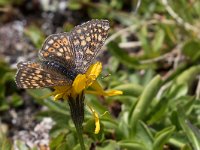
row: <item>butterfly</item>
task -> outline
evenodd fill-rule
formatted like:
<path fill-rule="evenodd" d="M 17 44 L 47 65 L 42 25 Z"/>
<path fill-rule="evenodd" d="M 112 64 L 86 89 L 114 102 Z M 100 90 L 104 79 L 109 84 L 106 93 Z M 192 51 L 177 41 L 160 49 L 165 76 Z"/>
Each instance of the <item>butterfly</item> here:
<path fill-rule="evenodd" d="M 54 34 L 48 36 L 43 44 L 41 49 L 38 53 L 39 61 L 31 62 L 21 62 L 17 64 L 18 71 L 17 71 L 15 80 L 18 87 L 23 88 L 38 88 L 51 87 L 58 86 L 71 85 L 78 74 L 84 74 L 92 63 L 93 63 L 99 51 L 103 45 L 108 35 L 108 31 L 110 27 L 109 25 L 109 21 L 105 20 L 99 20 L 95 19 L 77 26 L 71 31 L 62 33 Z"/>

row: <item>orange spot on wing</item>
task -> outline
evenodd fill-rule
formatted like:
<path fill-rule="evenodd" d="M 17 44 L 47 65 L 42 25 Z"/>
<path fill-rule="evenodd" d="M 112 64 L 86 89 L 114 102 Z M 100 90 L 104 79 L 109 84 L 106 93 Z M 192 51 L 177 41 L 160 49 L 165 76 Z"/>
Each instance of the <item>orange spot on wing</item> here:
<path fill-rule="evenodd" d="M 63 41 L 61 40 L 57 40 L 57 42 L 61 45 L 63 45 Z"/>
<path fill-rule="evenodd" d="M 54 52 L 55 50 L 55 49 L 51 47 L 49 48 L 48 49 L 49 52 Z"/>
<path fill-rule="evenodd" d="M 61 46 L 56 42 L 52 45 L 56 48 L 59 48 Z"/>
<path fill-rule="evenodd" d="M 63 38 L 62 41 L 65 45 L 68 45 L 69 43 L 67 39 L 65 38 Z"/>
<path fill-rule="evenodd" d="M 49 56 L 49 53 L 48 52 L 44 52 L 43 55 L 45 57 Z"/>

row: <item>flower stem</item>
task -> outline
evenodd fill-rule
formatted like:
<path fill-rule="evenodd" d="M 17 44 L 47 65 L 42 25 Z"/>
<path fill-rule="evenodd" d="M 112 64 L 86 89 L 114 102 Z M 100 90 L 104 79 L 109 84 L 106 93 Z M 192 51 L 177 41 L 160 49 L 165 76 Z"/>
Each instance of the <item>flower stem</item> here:
<path fill-rule="evenodd" d="M 79 141 L 81 149 L 81 150 L 85 150 L 85 147 L 83 137 L 83 130 L 82 125 L 80 126 L 76 126 L 76 129 Z"/>
<path fill-rule="evenodd" d="M 82 125 L 84 120 L 84 94 L 82 91 L 82 93 L 76 96 L 76 98 L 70 97 L 69 98 L 68 103 L 70 107 L 71 115 L 73 121 L 77 132 L 77 134 L 79 141 L 81 149 L 81 150 L 85 150 L 85 147 L 83 137 L 83 129 Z"/>

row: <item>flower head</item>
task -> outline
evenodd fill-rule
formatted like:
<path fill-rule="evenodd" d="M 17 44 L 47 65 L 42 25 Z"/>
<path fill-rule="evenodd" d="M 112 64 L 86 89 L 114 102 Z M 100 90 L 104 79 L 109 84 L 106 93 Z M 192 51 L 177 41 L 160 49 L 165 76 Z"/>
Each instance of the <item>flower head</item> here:
<path fill-rule="evenodd" d="M 97 78 L 102 70 L 102 64 L 99 62 L 94 63 L 96 64 L 91 65 L 88 69 L 85 74 L 78 74 L 74 81 L 72 85 L 62 86 L 58 86 L 54 87 L 55 91 L 50 95 L 53 95 L 55 100 L 63 99 L 66 100 L 70 96 L 74 98 L 83 91 L 85 91 L 85 93 L 99 95 L 108 96 L 121 95 L 123 91 L 113 90 L 104 91 L 100 84 L 98 83 Z M 88 87 L 90 87 L 94 90 L 87 90 Z"/>

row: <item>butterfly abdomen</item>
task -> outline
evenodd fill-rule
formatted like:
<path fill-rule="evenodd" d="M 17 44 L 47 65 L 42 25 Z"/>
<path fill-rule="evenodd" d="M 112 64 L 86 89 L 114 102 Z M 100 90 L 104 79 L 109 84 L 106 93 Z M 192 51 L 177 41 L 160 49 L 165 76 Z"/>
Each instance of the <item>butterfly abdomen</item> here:
<path fill-rule="evenodd" d="M 60 62 L 54 61 L 44 61 L 43 63 L 42 61 L 42 66 L 45 68 L 49 68 L 47 69 L 55 71 L 61 74 L 62 75 L 66 76 L 67 78 L 72 80 L 73 81 L 77 75 L 76 71 L 75 73 L 71 68 L 68 68 L 59 63 Z"/>

